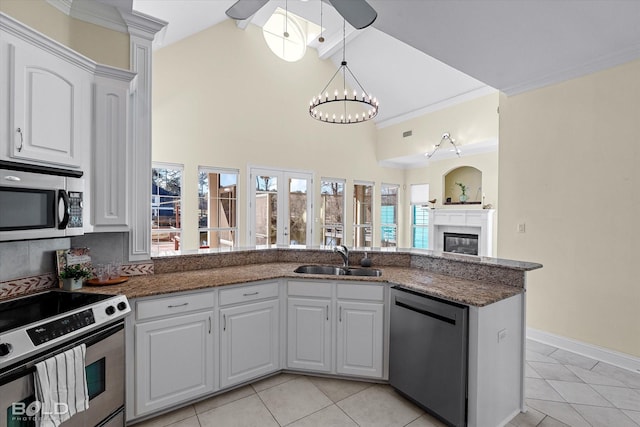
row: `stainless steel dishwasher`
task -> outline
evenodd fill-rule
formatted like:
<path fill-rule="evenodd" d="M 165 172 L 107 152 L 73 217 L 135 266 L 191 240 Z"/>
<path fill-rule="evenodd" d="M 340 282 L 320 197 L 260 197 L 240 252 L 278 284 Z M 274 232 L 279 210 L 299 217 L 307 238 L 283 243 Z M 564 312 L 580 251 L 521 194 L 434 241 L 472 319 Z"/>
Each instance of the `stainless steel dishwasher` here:
<path fill-rule="evenodd" d="M 428 296 L 394 286 L 391 290 L 390 347 L 389 380 L 392 387 L 418 404 L 432 414 L 453 426 L 466 426 L 468 315 L 468 307 Z"/>

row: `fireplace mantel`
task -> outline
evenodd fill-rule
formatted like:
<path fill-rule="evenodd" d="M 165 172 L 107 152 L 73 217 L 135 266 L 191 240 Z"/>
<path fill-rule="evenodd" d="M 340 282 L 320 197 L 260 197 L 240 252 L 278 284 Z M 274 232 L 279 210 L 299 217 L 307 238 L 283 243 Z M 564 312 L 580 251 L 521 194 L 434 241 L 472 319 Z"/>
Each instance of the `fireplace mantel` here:
<path fill-rule="evenodd" d="M 478 256 L 492 256 L 493 244 L 493 215 L 496 210 L 490 209 L 433 209 L 429 211 L 429 248 L 436 251 L 443 251 L 444 248 L 443 241 L 444 232 L 478 234 Z"/>

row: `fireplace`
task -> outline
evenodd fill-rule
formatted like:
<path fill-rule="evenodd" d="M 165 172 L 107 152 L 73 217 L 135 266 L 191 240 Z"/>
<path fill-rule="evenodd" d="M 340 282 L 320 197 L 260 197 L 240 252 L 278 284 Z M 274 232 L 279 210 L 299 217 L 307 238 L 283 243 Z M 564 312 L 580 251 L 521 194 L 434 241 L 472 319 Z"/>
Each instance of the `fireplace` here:
<path fill-rule="evenodd" d="M 493 215 L 495 211 L 491 209 L 429 209 L 429 249 L 440 253 L 445 251 L 468 254 L 484 257 L 490 257 L 493 253 L 493 240 L 494 236 L 493 229 Z M 463 248 L 459 246 L 460 242 L 470 244 Z M 445 248 L 445 240 L 451 241 Z M 445 233 L 452 238 L 445 238 Z M 469 249 L 473 244 L 473 250 Z M 468 240 L 463 242 L 463 238 Z"/>
<path fill-rule="evenodd" d="M 445 252 L 457 253 L 469 255 L 478 255 L 478 234 L 457 233 L 445 232 L 443 234 L 443 246 Z"/>

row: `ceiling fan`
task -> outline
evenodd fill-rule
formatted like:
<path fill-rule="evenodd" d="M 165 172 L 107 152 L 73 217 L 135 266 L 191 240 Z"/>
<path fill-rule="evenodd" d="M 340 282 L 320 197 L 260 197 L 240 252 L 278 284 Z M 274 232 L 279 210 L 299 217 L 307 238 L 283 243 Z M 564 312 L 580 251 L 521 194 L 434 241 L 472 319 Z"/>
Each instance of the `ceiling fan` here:
<path fill-rule="evenodd" d="M 330 3 L 346 21 L 356 29 L 362 29 L 367 27 L 373 23 L 377 17 L 377 12 L 368 4 L 366 0 L 322 0 Z M 226 15 L 233 19 L 240 20 L 244 20 L 249 18 L 268 2 L 268 0 L 239 0 L 226 11 Z"/>

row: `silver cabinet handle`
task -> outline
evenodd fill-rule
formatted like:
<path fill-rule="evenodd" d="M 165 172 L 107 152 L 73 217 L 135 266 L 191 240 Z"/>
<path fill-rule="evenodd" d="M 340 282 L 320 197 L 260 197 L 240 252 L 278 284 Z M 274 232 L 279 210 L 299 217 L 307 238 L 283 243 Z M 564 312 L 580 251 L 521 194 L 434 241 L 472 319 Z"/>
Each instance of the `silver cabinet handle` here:
<path fill-rule="evenodd" d="M 256 292 L 249 293 L 245 293 L 242 295 L 246 297 L 247 296 L 259 295 L 258 294 L 260 293 L 256 291 Z"/>
<path fill-rule="evenodd" d="M 342 322 L 342 306 L 340 306 L 339 309 L 339 321 Z"/>
<path fill-rule="evenodd" d="M 23 148 L 24 139 L 22 130 L 19 126 L 17 129 L 17 132 L 20 136 L 20 145 L 18 148 L 18 152 L 21 152 Z"/>
<path fill-rule="evenodd" d="M 211 334 L 212 326 L 212 320 L 210 315 L 208 319 L 209 323 L 209 328 L 208 333 Z"/>
<path fill-rule="evenodd" d="M 226 314 L 223 314 L 223 331 L 226 331 Z"/>
<path fill-rule="evenodd" d="M 329 318 L 329 307 L 327 304 L 326 309 L 326 319 L 328 322 Z"/>
<path fill-rule="evenodd" d="M 176 308 L 186 306 L 188 305 L 188 302 L 185 302 L 185 303 L 174 305 L 169 305 L 166 307 L 171 308 Z"/>

